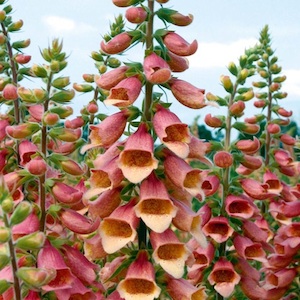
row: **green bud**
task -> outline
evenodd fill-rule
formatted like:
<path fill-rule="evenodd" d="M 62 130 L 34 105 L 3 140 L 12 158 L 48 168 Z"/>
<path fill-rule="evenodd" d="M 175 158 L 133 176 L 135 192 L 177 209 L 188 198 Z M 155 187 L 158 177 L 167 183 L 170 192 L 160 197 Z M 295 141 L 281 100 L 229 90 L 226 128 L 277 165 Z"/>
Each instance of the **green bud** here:
<path fill-rule="evenodd" d="M 284 75 L 282 76 L 281 76 L 273 78 L 273 82 L 277 83 L 281 83 L 285 81 L 287 77 Z"/>
<path fill-rule="evenodd" d="M 52 60 L 50 64 L 50 68 L 53 73 L 58 73 L 60 69 L 60 62 L 56 60 Z"/>
<path fill-rule="evenodd" d="M 116 58 L 110 57 L 107 62 L 108 62 L 108 66 L 112 68 L 116 68 L 120 66 L 121 64 L 120 60 L 119 60 Z"/>
<path fill-rule="evenodd" d="M 220 78 L 220 80 L 225 90 L 230 93 L 233 91 L 233 85 L 231 80 L 229 76 L 224 76 L 223 74 Z"/>
<path fill-rule="evenodd" d="M 288 94 L 285 92 L 281 92 L 273 94 L 273 98 L 278 99 L 282 99 L 286 98 Z"/>
<path fill-rule="evenodd" d="M 77 92 L 84 92 L 82 93 L 93 91 L 94 89 L 92 85 L 86 84 L 79 84 L 75 83 L 74 82 L 73 87 Z"/>
<path fill-rule="evenodd" d="M 13 9 L 11 5 L 9 5 L 3 8 L 3 9 L 7 15 L 8 14 L 13 10 L 11 9 Z"/>
<path fill-rule="evenodd" d="M 0 253 L 0 270 L 2 270 L 10 261 L 10 257 L 9 255 Z"/>
<path fill-rule="evenodd" d="M 269 56 L 267 53 L 265 53 L 262 55 L 262 59 L 266 61 L 268 60 Z"/>
<path fill-rule="evenodd" d="M 241 68 L 244 68 L 246 65 L 248 58 L 246 55 L 242 55 L 242 57 L 241 55 L 239 61 Z"/>
<path fill-rule="evenodd" d="M 10 225 L 12 225 L 12 226 L 20 223 L 24 221 L 32 211 L 32 206 L 29 202 L 25 201 L 23 201 L 19 203 L 12 214 L 10 218 Z"/>
<path fill-rule="evenodd" d="M 4 22 L 6 18 L 6 12 L 3 10 L 1 10 L 0 13 L 0 22 Z"/>
<path fill-rule="evenodd" d="M 267 54 L 270 56 L 274 54 L 274 52 L 271 47 L 268 47 L 266 50 Z"/>
<path fill-rule="evenodd" d="M 103 64 L 102 64 L 98 66 L 98 70 L 100 74 L 104 74 L 107 70 L 107 66 Z"/>
<path fill-rule="evenodd" d="M 57 103 L 66 103 L 70 101 L 74 98 L 75 94 L 75 91 L 72 89 L 68 90 L 62 90 L 55 93 L 51 96 L 51 100 Z"/>
<path fill-rule="evenodd" d="M 54 106 L 56 107 L 52 107 L 49 111 L 49 112 L 57 114 L 62 119 L 64 119 L 68 117 L 73 114 L 73 109 L 71 107 L 59 106 Z"/>
<path fill-rule="evenodd" d="M 228 70 L 231 71 L 229 72 L 235 76 L 237 76 L 238 72 L 238 69 L 235 63 L 234 62 L 230 62 L 228 66 Z"/>
<path fill-rule="evenodd" d="M 17 31 L 21 29 L 23 25 L 23 21 L 21 20 L 17 20 L 19 21 L 10 24 L 7 29 L 10 33 L 11 32 Z"/>
<path fill-rule="evenodd" d="M 52 82 L 52 86 L 58 89 L 60 89 L 64 88 L 68 85 L 70 84 L 70 78 L 68 77 L 61 77 L 54 79 Z"/>
<path fill-rule="evenodd" d="M 22 267 L 18 269 L 17 273 L 18 277 L 24 281 L 29 286 L 34 288 L 38 288 L 44 285 L 45 285 L 55 278 L 56 274 L 56 270 L 52 269 L 47 269 L 28 267 Z"/>
<path fill-rule="evenodd" d="M 266 63 L 262 61 L 258 61 L 257 64 L 258 67 L 263 68 L 267 66 L 267 64 Z"/>
<path fill-rule="evenodd" d="M 14 204 L 13 199 L 12 200 L 9 196 L 9 198 L 4 199 L 1 203 L 2 210 L 6 213 L 11 213 L 13 209 Z"/>
<path fill-rule="evenodd" d="M 4 227 L 0 227 L 0 243 L 4 243 L 8 241 L 10 237 L 10 232 L 9 228 Z"/>
<path fill-rule="evenodd" d="M 278 66 L 277 64 L 273 64 L 272 66 L 271 64 L 270 70 L 272 73 L 273 74 L 277 74 L 281 72 L 282 68 L 283 67 Z"/>
<path fill-rule="evenodd" d="M 11 283 L 10 283 L 7 281 L 3 279 L 1 279 L 0 282 L 0 295 L 1 295 L 7 290 L 11 287 Z"/>
<path fill-rule="evenodd" d="M 267 83 L 265 82 L 260 82 L 262 81 L 258 82 L 252 82 L 252 85 L 255 87 L 259 88 L 263 88 L 267 86 Z"/>
<path fill-rule="evenodd" d="M 269 73 L 268 72 L 264 70 L 260 70 L 259 73 L 259 75 L 263 78 L 269 78 Z"/>
<path fill-rule="evenodd" d="M 273 56 L 270 62 L 271 64 L 275 64 L 278 60 L 278 57 L 274 56 L 274 58 Z"/>
<path fill-rule="evenodd" d="M 104 60 L 103 56 L 98 52 L 94 51 L 91 53 L 91 57 L 96 61 L 103 62 Z"/>
<path fill-rule="evenodd" d="M 255 94 L 256 98 L 261 99 L 267 99 L 268 95 L 267 93 L 257 93 Z"/>
<path fill-rule="evenodd" d="M 26 39 L 26 40 L 17 41 L 12 43 L 12 48 L 17 49 L 17 50 L 20 49 L 28 47 L 30 44 L 30 39 Z"/>
<path fill-rule="evenodd" d="M 247 78 L 249 74 L 249 70 L 244 68 L 245 69 L 242 69 L 239 73 L 238 78 L 238 82 L 242 82 Z"/>
<path fill-rule="evenodd" d="M 45 234 L 42 232 L 35 232 L 22 237 L 20 237 L 16 242 L 16 246 L 21 249 L 28 250 L 37 250 L 41 248 L 44 244 L 45 240 Z"/>
<path fill-rule="evenodd" d="M 42 78 L 46 78 L 48 75 L 48 73 L 46 69 L 42 66 L 40 66 L 36 64 L 34 64 L 31 69 L 31 71 L 34 75 L 34 76 Z"/>
<path fill-rule="evenodd" d="M 42 50 L 41 53 L 42 57 L 48 62 L 51 62 L 52 59 L 50 49 L 48 48 L 46 48 Z"/>

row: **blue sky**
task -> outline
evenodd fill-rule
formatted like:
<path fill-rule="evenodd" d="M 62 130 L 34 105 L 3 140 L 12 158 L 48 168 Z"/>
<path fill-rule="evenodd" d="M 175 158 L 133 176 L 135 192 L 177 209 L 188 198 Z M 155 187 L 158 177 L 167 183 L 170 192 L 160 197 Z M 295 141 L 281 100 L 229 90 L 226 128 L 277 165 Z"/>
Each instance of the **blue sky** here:
<path fill-rule="evenodd" d="M 224 95 L 219 82 L 220 75 L 228 74 L 226 66 L 230 61 L 236 61 L 246 48 L 255 44 L 259 35 L 259 31 L 268 23 L 273 40 L 273 45 L 279 58 L 279 63 L 283 68 L 283 72 L 288 78 L 282 89 L 290 95 L 280 104 L 287 109 L 294 111 L 294 118 L 298 123 L 300 119 L 300 57 L 300 20 L 299 16 L 300 6 L 300 0 L 242 0 L 201 0 L 170 0 L 167 6 L 177 10 L 184 14 L 193 13 L 194 21 L 189 27 L 171 27 L 188 41 L 198 40 L 199 48 L 196 54 L 190 57 L 190 68 L 182 74 L 177 74 L 180 79 L 188 80 L 194 85 L 221 96 Z M 90 56 L 91 51 L 98 50 L 102 35 L 108 31 L 110 21 L 125 9 L 115 7 L 110 0 L 87 0 L 83 1 L 75 0 L 28 0 L 24 1 L 16 0 L 9 0 L 14 9 L 13 20 L 22 18 L 24 22 L 23 30 L 19 33 L 13 35 L 13 39 L 30 37 L 32 42 L 27 52 L 32 55 L 32 62 L 41 63 L 39 48 L 44 48 L 56 37 L 63 39 L 65 52 L 69 55 L 69 65 L 62 75 L 69 75 L 72 82 L 82 83 L 82 73 L 95 73 L 94 63 Z M 171 109 L 178 114 L 182 121 L 190 124 L 197 115 L 201 116 L 200 121 L 209 112 L 213 114 L 221 114 L 220 109 L 209 107 L 199 110 L 191 110 L 174 101 Z M 73 107 L 77 115 L 81 106 L 91 99 L 78 94 L 73 101 Z M 110 113 L 109 109 L 102 107 L 102 113 Z M 250 110 L 247 114 L 260 113 L 256 110 Z M 125 61 L 130 57 L 123 56 Z"/>

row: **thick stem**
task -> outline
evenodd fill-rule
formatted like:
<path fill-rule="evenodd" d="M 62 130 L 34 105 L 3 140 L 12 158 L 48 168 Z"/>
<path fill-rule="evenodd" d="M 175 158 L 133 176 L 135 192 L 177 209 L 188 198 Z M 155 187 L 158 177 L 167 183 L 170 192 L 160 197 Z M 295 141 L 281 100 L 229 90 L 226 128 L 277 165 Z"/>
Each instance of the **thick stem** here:
<path fill-rule="evenodd" d="M 19 279 L 17 275 L 17 271 L 18 269 L 16 255 L 13 242 L 12 237 L 11 237 L 8 242 L 9 249 L 11 260 L 11 265 L 13 277 L 13 281 L 14 297 L 15 300 L 21 300 L 22 298 L 20 284 Z M 4 223 L 7 228 L 9 228 L 9 224 L 8 219 L 6 214 L 4 213 L 3 217 Z"/>

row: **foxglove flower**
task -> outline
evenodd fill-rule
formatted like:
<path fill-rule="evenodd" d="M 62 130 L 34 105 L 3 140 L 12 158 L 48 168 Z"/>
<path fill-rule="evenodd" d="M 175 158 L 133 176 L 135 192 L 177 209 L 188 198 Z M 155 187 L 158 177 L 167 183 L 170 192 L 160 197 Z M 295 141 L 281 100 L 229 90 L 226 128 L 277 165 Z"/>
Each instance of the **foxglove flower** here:
<path fill-rule="evenodd" d="M 168 81 L 171 77 L 171 71 L 169 66 L 165 60 L 156 54 L 156 53 L 152 52 L 151 54 L 145 57 L 143 65 L 144 72 L 147 80 L 153 84 L 162 84 Z"/>
<path fill-rule="evenodd" d="M 189 68 L 189 62 L 186 58 L 175 54 L 169 51 L 170 52 L 167 52 L 168 57 L 167 62 L 172 72 L 183 72 Z"/>
<path fill-rule="evenodd" d="M 69 205 L 74 205 L 80 202 L 82 198 L 83 194 L 83 192 L 73 187 L 62 182 L 57 182 L 53 185 L 52 190 L 52 194 L 56 200 L 60 202 L 61 203 Z"/>
<path fill-rule="evenodd" d="M 146 20 L 148 15 L 146 11 L 143 7 L 131 7 L 127 9 L 125 13 L 125 16 L 128 21 L 134 24 L 139 24 L 145 21 Z"/>
<path fill-rule="evenodd" d="M 230 296 L 234 290 L 235 286 L 239 283 L 240 279 L 240 275 L 235 271 L 232 264 L 224 258 L 220 258 L 215 264 L 212 271 L 211 272 L 208 277 L 208 280 L 211 285 L 213 285 L 215 290 L 221 295 L 226 298 Z"/>
<path fill-rule="evenodd" d="M 188 126 L 180 121 L 180 119 L 173 113 L 169 110 L 159 105 L 155 114 L 154 113 L 153 122 L 154 129 L 161 142 L 164 144 L 173 152 L 177 155 L 182 158 L 187 158 L 189 151 L 189 146 L 188 144 L 191 140 L 191 138 Z"/>
<path fill-rule="evenodd" d="M 26 140 L 22 140 L 24 141 L 21 141 L 19 146 L 20 162 L 21 165 L 24 166 L 31 160 L 31 155 L 36 154 L 34 153 L 38 152 L 38 148 L 35 144 L 30 141 Z"/>
<path fill-rule="evenodd" d="M 108 217 L 104 218 L 101 222 L 100 226 L 99 231 L 102 241 L 103 249 L 108 253 L 113 253 L 117 251 L 123 247 L 130 242 L 133 242 L 135 239 L 137 234 L 136 229 L 138 225 L 139 221 L 135 214 L 134 209 L 134 205 L 136 204 L 136 200 L 134 199 L 124 205 L 120 206 Z"/>
<path fill-rule="evenodd" d="M 184 272 L 184 267 L 187 260 L 191 254 L 191 252 L 185 244 L 180 242 L 175 234 L 171 229 L 168 229 L 162 233 L 157 233 L 151 230 L 150 237 L 150 241 L 154 251 L 152 256 L 155 262 L 159 264 L 165 271 L 171 275 L 176 278 L 181 278 Z"/>
<path fill-rule="evenodd" d="M 238 149 L 246 154 L 251 155 L 256 153 L 260 148 L 261 147 L 260 142 L 255 136 L 253 139 L 254 140 L 239 140 L 236 144 L 237 149 Z"/>
<path fill-rule="evenodd" d="M 177 209 L 169 198 L 169 196 L 164 184 L 155 177 L 154 173 L 151 173 L 142 183 L 140 187 L 140 199 L 138 204 L 136 205 L 135 210 L 137 217 L 140 217 L 151 230 L 161 233 L 167 229 L 171 223 L 172 219 L 176 216 Z"/>
<path fill-rule="evenodd" d="M 146 123 L 141 123 L 137 131 L 130 136 L 127 140 L 124 148 L 119 157 L 118 164 L 124 175 L 130 182 L 134 183 L 138 183 L 151 174 L 152 171 L 158 167 L 158 161 L 154 157 L 153 151 L 154 149 L 154 144 L 153 140 L 151 136 L 147 131 Z"/>
<path fill-rule="evenodd" d="M 234 217 L 245 219 L 251 218 L 254 214 L 254 213 L 258 213 L 258 208 L 254 205 L 252 200 L 247 197 L 243 195 L 236 196 L 234 195 L 228 195 L 225 200 L 225 209 L 228 215 Z"/>
<path fill-rule="evenodd" d="M 100 45 L 101 50 L 107 54 L 117 54 L 122 52 L 127 49 L 130 45 L 132 40 L 132 38 L 127 32 L 123 32 L 115 36 L 110 40 L 107 42 L 102 41 Z"/>
<path fill-rule="evenodd" d="M 110 89 L 110 92 L 108 96 L 103 102 L 107 105 L 113 105 L 119 107 L 126 107 L 130 105 L 135 102 L 139 95 L 142 87 L 142 85 L 139 79 L 135 77 L 130 77 L 125 79 L 124 79 L 117 84 L 117 85 Z"/>
<path fill-rule="evenodd" d="M 161 290 L 157 285 L 155 281 L 155 271 L 153 265 L 148 260 L 148 256 L 146 251 L 140 251 L 136 259 L 129 267 L 125 277 L 117 286 L 117 290 L 122 298 L 126 299 L 137 300 L 143 299 L 144 300 L 152 300 L 159 297 Z"/>
<path fill-rule="evenodd" d="M 6 136 L 6 127 L 9 126 L 9 122 L 8 121 L 4 119 L 5 120 L 0 120 L 0 141 L 4 141 L 3 140 Z"/>

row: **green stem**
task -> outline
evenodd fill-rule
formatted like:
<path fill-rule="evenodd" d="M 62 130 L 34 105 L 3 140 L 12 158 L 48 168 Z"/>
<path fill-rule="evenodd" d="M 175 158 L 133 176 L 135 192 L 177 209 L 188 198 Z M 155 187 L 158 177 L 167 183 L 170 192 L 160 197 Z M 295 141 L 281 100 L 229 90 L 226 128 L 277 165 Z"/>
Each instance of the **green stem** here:
<path fill-rule="evenodd" d="M 22 298 L 20 284 L 19 279 L 17 275 L 18 266 L 17 265 L 17 260 L 13 242 L 12 237 L 11 237 L 8 242 L 9 250 L 11 258 L 11 265 L 13 277 L 13 281 L 14 297 L 15 300 L 21 300 Z M 4 223 L 7 228 L 11 227 L 9 225 L 8 219 L 6 214 L 4 212 L 3 217 Z"/>
<path fill-rule="evenodd" d="M 153 31 L 154 9 L 154 0 L 148 0 L 149 16 L 148 23 L 147 21 L 146 38 L 146 50 L 149 50 L 153 48 Z M 150 82 L 146 82 L 145 87 L 145 98 L 143 110 L 144 116 L 146 121 L 151 121 L 152 115 L 151 116 L 151 111 L 153 92 L 153 86 Z M 141 249 L 147 246 L 147 227 L 143 221 L 141 220 L 138 232 L 139 248 Z"/>

